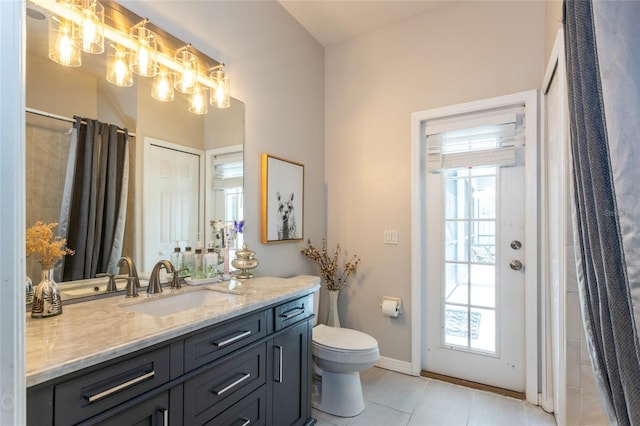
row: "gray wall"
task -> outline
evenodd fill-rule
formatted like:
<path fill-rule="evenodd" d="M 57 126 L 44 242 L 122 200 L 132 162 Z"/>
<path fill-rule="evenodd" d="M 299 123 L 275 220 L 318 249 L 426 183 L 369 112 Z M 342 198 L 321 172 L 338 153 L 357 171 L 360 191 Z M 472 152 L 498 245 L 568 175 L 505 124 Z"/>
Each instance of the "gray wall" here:
<path fill-rule="evenodd" d="M 544 2 L 455 2 L 414 18 L 326 48 L 326 148 L 325 171 L 327 183 L 328 238 L 331 245 L 340 242 L 348 251 L 359 254 L 363 262 L 356 281 L 340 296 L 340 313 L 343 324 L 369 333 L 378 340 L 382 356 L 406 362 L 411 361 L 411 207 L 411 112 L 539 88 L 544 73 L 545 31 L 545 7 Z M 400 296 L 404 300 L 405 314 L 394 320 L 381 316 L 379 305 L 383 295 Z M 386 228 L 399 230 L 399 245 L 383 245 L 383 233 Z"/>

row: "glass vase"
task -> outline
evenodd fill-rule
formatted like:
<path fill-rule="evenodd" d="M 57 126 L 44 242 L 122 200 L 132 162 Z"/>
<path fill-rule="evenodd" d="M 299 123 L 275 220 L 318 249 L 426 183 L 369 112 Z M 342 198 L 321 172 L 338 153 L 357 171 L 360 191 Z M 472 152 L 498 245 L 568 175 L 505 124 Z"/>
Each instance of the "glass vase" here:
<path fill-rule="evenodd" d="M 59 315 L 62 313 L 62 306 L 60 294 L 58 287 L 54 280 L 54 265 L 44 263 L 42 266 L 42 281 L 35 287 L 31 315 L 32 318 L 44 318 Z"/>
<path fill-rule="evenodd" d="M 341 290 L 328 290 L 329 298 L 329 312 L 327 320 L 327 326 L 333 327 L 340 328 L 340 324 L 338 310 L 338 298 Z"/>
<path fill-rule="evenodd" d="M 25 297 L 26 305 L 31 305 L 33 301 L 34 293 L 34 291 L 32 281 L 29 277 L 30 276 L 26 276 L 25 283 Z"/>

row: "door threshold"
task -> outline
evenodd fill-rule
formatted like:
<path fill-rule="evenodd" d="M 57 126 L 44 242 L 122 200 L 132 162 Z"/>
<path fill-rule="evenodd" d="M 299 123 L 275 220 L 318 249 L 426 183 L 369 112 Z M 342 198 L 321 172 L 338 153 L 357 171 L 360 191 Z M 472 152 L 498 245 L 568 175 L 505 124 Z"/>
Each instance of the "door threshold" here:
<path fill-rule="evenodd" d="M 502 396 L 505 396 L 522 400 L 526 400 L 526 394 L 523 392 L 519 392 L 497 387 L 453 377 L 422 370 L 420 374 L 423 377 L 429 378 L 462 386 L 474 389 L 495 393 Z"/>

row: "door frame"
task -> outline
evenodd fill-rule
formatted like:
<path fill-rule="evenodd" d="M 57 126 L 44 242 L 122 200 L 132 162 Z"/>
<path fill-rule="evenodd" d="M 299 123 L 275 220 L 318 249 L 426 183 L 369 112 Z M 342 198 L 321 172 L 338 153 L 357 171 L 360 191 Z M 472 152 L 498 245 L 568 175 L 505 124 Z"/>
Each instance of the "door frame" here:
<path fill-rule="evenodd" d="M 538 227 L 539 215 L 538 192 L 538 90 L 531 90 L 503 96 L 412 113 L 411 124 L 412 133 L 411 152 L 411 187 L 412 198 L 411 219 L 412 231 L 411 254 L 411 297 L 412 301 L 411 328 L 411 372 L 414 376 L 420 374 L 424 353 L 423 348 L 426 338 L 424 307 L 425 292 L 422 284 L 427 279 L 423 260 L 427 254 L 426 235 L 426 219 L 423 207 L 426 199 L 427 189 L 425 184 L 426 168 L 426 146 L 423 128 L 426 120 L 496 108 L 524 105 L 525 109 L 526 131 L 525 160 L 525 239 L 527 246 L 525 258 L 525 286 L 525 392 L 527 401 L 537 405 L 539 400 L 538 385 L 539 370 L 538 337 L 539 298 L 538 289 Z"/>

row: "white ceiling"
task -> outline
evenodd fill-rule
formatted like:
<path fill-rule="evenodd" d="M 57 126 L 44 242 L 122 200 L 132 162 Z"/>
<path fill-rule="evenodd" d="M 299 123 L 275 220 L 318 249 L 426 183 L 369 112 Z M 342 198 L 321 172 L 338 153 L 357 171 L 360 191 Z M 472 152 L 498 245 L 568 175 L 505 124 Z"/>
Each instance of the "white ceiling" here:
<path fill-rule="evenodd" d="M 411 17 L 418 15 L 456 0 L 323 0 L 278 0 L 281 5 L 318 41 L 325 47 Z"/>

